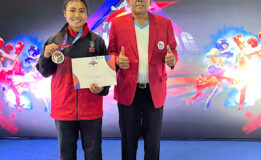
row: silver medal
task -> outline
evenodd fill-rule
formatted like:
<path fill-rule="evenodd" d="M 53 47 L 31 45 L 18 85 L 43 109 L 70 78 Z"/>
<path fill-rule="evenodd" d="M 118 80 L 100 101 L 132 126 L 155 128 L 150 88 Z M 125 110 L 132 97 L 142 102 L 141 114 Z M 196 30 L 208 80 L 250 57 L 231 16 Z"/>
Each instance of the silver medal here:
<path fill-rule="evenodd" d="M 64 60 L 64 56 L 62 52 L 60 51 L 55 51 L 52 55 L 52 61 L 57 64 L 61 64 Z"/>

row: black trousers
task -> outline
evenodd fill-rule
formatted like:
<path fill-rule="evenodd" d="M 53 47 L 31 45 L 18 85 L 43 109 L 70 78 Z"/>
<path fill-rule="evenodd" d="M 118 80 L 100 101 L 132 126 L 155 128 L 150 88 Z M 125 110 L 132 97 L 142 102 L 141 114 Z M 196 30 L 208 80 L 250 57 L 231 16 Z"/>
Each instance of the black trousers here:
<path fill-rule="evenodd" d="M 161 131 L 162 127 L 163 107 L 156 109 L 154 107 L 149 87 L 145 89 L 141 89 L 137 87 L 134 100 L 131 106 L 126 106 L 118 103 L 119 115 L 119 124 L 121 133 L 122 151 L 122 160 L 136 160 L 136 156 L 138 144 L 138 139 L 142 136 L 144 139 L 144 152 L 145 150 L 144 159 L 147 160 L 159 160 L 160 144 Z"/>
<path fill-rule="evenodd" d="M 60 160 L 76 160 L 77 158 L 77 141 L 79 137 L 79 132 L 81 136 L 82 147 L 84 151 L 84 154 L 85 160 L 102 160 L 101 143 L 101 135 L 102 119 L 100 118 L 101 119 L 91 120 L 67 121 L 61 121 L 55 120 L 56 127 L 58 134 L 58 141 L 60 157 Z"/>

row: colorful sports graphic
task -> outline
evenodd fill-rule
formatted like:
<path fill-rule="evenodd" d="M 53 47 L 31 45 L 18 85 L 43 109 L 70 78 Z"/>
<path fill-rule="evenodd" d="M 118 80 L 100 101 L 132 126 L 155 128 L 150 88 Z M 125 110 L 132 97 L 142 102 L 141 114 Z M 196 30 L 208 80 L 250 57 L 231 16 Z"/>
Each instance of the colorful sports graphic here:
<path fill-rule="evenodd" d="M 246 31 L 242 28 L 232 27 L 224 27 L 224 29 L 218 31 L 216 35 L 212 35 L 212 40 L 204 49 L 201 60 L 204 67 L 203 72 L 196 76 L 187 72 L 188 76 L 176 75 L 170 76 L 170 81 L 168 86 L 171 95 L 183 97 L 179 100 L 185 100 L 187 107 L 203 101 L 205 105 L 204 109 L 210 109 L 212 105 L 214 107 L 215 101 L 212 101 L 213 97 L 217 96 L 221 96 L 225 97 L 223 104 L 224 107 L 230 109 L 235 108 L 244 112 L 249 121 L 242 129 L 245 133 L 249 134 L 260 128 L 260 115 L 255 119 L 252 114 L 248 109 L 248 108 L 257 104 L 255 103 L 261 100 L 261 88 L 259 84 L 261 77 L 261 72 L 259 71 L 261 59 L 261 32 L 257 35 Z M 172 80 L 176 82 L 178 78 L 180 83 L 184 83 L 177 85 L 170 85 Z M 183 78 L 183 82 L 179 80 Z M 192 85 L 194 89 L 190 89 Z"/>
<path fill-rule="evenodd" d="M 228 111 L 233 110 L 237 110 L 238 115 L 242 116 L 248 121 L 239 129 L 247 135 L 256 132 L 261 126 L 261 115 L 254 114 L 251 109 L 256 106 L 261 99 L 261 87 L 259 83 L 261 79 L 261 71 L 259 71 L 261 58 L 261 34 L 249 32 L 240 26 L 225 27 L 214 31 L 214 35 L 204 35 L 211 38 L 208 42 L 204 43 L 204 49 L 200 50 L 197 44 L 200 40 L 195 40 L 193 35 L 183 30 L 177 22 L 173 19 L 172 23 L 177 43 L 177 48 L 180 59 L 176 67 L 174 72 L 167 68 L 168 76 L 168 94 L 166 102 L 166 109 L 170 108 L 174 110 L 176 106 L 189 107 L 193 111 L 198 105 L 202 111 L 208 111 L 214 109 L 216 103 L 222 103 L 222 110 Z M 50 78 L 43 78 L 38 72 L 35 67 L 44 43 L 36 38 L 28 35 L 24 35 L 5 42 L 5 37 L 0 38 L 0 127 L 12 135 L 16 135 L 20 130 L 15 120 L 21 115 L 32 113 L 37 107 L 41 106 L 40 110 L 48 115 L 50 112 Z M 109 33 L 112 19 L 130 13 L 126 0 L 106 0 L 87 21 L 90 29 L 100 35 L 105 41 L 108 46 Z M 150 12 L 169 18 L 171 18 L 162 10 L 170 6 L 181 4 L 182 0 L 165 1 L 152 1 Z M 111 87 L 109 95 L 104 98 L 104 113 L 113 117 L 117 115 L 116 102 L 113 98 L 113 87 Z M 112 59 L 107 60 L 110 67 L 115 70 Z M 201 57 L 194 63 L 188 59 L 193 57 Z M 77 79 L 74 84 L 77 85 Z"/>
<path fill-rule="evenodd" d="M 210 102 L 212 97 L 218 94 L 221 94 L 224 89 L 230 90 L 224 103 L 224 106 L 228 108 L 238 107 L 239 110 L 254 105 L 257 100 L 261 97 L 261 89 L 258 84 L 260 79 L 260 73 L 255 71 L 260 64 L 261 58 L 261 51 L 260 38 L 259 38 L 261 34 L 257 35 L 251 34 L 253 33 L 248 33 L 242 29 L 230 27 L 231 28 L 226 28 L 222 31 L 219 31 L 218 35 L 212 37 L 213 41 L 210 45 L 206 47 L 205 57 L 203 58 L 203 62 L 205 62 L 207 67 L 206 69 L 206 73 L 203 73 L 196 78 L 196 94 L 188 99 L 186 100 L 187 104 L 201 100 L 206 99 L 206 108 L 210 108 Z M 212 90 L 208 94 L 206 90 Z"/>

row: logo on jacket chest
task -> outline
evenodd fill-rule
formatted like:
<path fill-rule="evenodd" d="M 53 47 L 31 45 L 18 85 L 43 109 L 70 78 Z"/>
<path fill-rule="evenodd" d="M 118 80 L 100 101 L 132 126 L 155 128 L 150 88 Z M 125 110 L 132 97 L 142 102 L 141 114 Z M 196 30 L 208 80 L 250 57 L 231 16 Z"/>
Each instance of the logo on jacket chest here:
<path fill-rule="evenodd" d="M 89 52 L 94 53 L 95 51 L 95 46 L 94 41 L 90 41 L 89 44 Z"/>

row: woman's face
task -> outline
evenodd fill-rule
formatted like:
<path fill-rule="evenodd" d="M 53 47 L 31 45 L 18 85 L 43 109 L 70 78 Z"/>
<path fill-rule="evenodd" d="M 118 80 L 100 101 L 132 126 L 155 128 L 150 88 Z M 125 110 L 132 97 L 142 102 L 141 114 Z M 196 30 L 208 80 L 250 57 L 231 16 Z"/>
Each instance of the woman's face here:
<path fill-rule="evenodd" d="M 87 17 L 87 10 L 83 2 L 79 1 L 70 1 L 69 3 L 68 1 L 66 8 L 64 12 L 64 15 L 69 25 L 72 29 L 73 31 L 78 32 L 82 29 L 83 25 L 86 23 Z"/>

